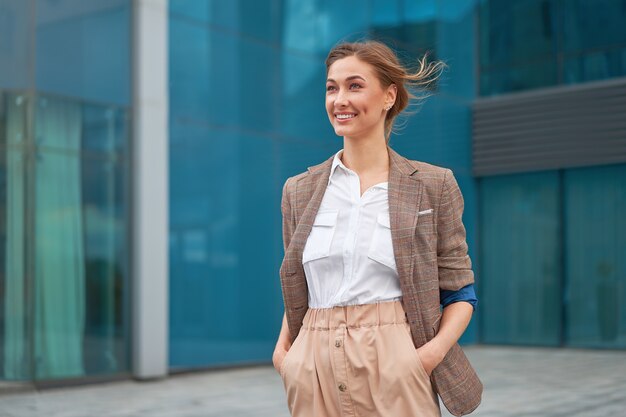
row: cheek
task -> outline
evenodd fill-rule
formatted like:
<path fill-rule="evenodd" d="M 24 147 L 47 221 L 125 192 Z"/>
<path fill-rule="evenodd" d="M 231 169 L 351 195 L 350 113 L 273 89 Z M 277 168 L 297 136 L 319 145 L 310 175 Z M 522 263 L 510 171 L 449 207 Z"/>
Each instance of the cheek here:
<path fill-rule="evenodd" d="M 373 103 L 375 99 L 369 96 L 361 96 L 363 97 L 359 97 L 358 103 L 356 103 L 363 114 L 369 117 L 371 114 L 374 107 Z"/>
<path fill-rule="evenodd" d="M 333 103 L 331 99 L 327 97 L 325 101 L 325 108 L 327 112 L 327 113 L 331 113 L 333 109 Z"/>

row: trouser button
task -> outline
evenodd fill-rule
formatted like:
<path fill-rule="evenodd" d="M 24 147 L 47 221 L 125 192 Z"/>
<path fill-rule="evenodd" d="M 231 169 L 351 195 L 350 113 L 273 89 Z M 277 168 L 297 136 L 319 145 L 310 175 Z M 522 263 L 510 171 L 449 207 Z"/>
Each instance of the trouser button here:
<path fill-rule="evenodd" d="M 339 348 L 340 347 L 342 346 L 342 342 L 341 339 L 336 339 L 335 343 L 335 347 Z"/>
<path fill-rule="evenodd" d="M 341 392 L 345 392 L 347 388 L 345 384 L 344 383 L 340 383 L 338 386 L 338 387 Z"/>

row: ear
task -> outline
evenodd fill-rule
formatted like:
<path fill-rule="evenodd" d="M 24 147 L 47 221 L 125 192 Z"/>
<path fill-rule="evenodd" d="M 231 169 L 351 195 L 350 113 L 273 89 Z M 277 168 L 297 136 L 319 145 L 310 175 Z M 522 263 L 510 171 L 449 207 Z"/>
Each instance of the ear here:
<path fill-rule="evenodd" d="M 387 105 L 391 105 L 395 104 L 396 99 L 397 95 L 397 88 L 395 84 L 390 84 L 387 88 L 385 96 L 385 101 Z"/>

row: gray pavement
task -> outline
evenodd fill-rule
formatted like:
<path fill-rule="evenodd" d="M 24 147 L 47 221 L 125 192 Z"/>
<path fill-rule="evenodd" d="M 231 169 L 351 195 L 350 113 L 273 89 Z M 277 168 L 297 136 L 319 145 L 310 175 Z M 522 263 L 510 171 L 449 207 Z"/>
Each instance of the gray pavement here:
<path fill-rule="evenodd" d="M 266 417 L 288 417 L 282 382 L 271 366 L 252 367 L 174 375 L 165 379 L 149 382 L 124 381 L 77 387 L 48 389 L 37 392 L 3 393 L 0 397 L 0 417 L 98 417 L 102 416 L 173 417 L 236 417 L 243 416 Z M 626 351 L 611 351 L 481 346 L 464 348 L 484 383 L 485 389 L 482 404 L 471 416 L 498 417 L 514 416 L 569 417 L 591 417 L 626 416 Z M 451 416 L 442 407 L 444 416 Z"/>

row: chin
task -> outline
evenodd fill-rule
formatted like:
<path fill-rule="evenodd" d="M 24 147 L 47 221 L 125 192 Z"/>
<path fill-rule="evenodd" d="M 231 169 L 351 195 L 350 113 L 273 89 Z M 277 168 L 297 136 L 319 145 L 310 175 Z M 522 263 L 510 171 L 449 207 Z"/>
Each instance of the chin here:
<path fill-rule="evenodd" d="M 344 136 L 349 135 L 349 134 L 354 132 L 354 129 L 351 128 L 346 126 L 334 126 L 334 130 L 336 134 L 340 136 Z"/>

